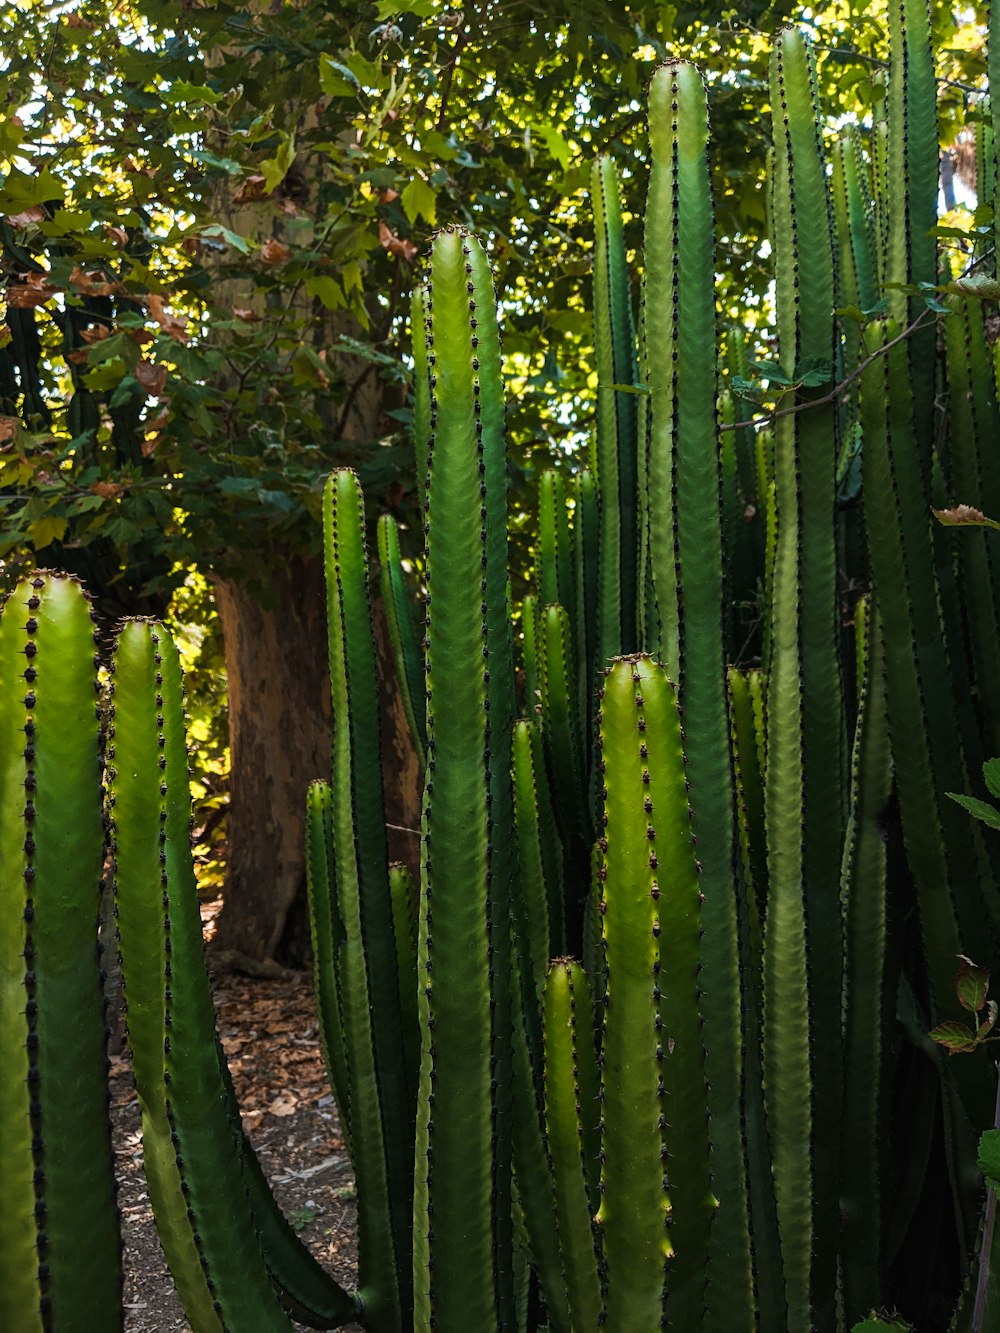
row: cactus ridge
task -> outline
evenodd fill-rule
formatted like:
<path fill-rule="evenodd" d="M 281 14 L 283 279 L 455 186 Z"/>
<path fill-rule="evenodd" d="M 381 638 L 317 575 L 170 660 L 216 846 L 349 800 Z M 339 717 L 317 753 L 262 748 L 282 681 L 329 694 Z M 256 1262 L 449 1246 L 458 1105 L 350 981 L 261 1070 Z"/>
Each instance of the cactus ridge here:
<path fill-rule="evenodd" d="M 652 420 L 648 456 L 652 575 L 668 657 L 667 674 L 675 674 L 688 739 L 688 775 L 697 799 L 693 828 L 700 841 L 705 935 L 701 945 L 703 1000 L 715 1181 L 723 1200 L 711 1234 L 712 1268 L 720 1276 L 719 1288 L 708 1293 L 712 1324 L 752 1323 L 754 1304 L 751 1243 L 747 1225 L 746 1145 L 742 1120 L 740 931 L 734 870 L 733 782 L 725 685 L 722 508 L 722 476 L 717 440 L 717 376 L 705 369 L 703 348 L 716 343 L 714 224 L 707 155 L 709 129 L 706 92 L 700 73 L 688 63 L 672 62 L 655 73 L 649 92 L 651 167 L 645 243 L 646 275 L 645 334 L 649 347 L 671 351 L 650 358 L 649 379 Z"/>
<path fill-rule="evenodd" d="M 416 477 L 421 511 L 425 510 L 427 473 L 430 441 L 433 429 L 430 369 L 427 344 L 431 318 L 431 294 L 429 284 L 418 283 L 414 287 L 411 300 L 410 323 L 414 368 L 413 409 L 413 429 Z"/>
<path fill-rule="evenodd" d="M 1000 426 L 996 405 L 991 361 L 985 348 L 981 302 L 952 296 L 947 302 L 954 313 L 943 322 L 949 390 L 949 490 L 952 495 L 985 512 L 995 512 L 989 507 L 1000 500 L 992 443 Z M 962 534 L 958 558 L 971 650 L 971 662 L 977 680 L 1000 679 L 1000 605 L 998 601 L 997 556 L 987 531 L 980 530 Z M 978 698 L 981 721 L 986 730 L 985 753 L 972 752 L 980 761 L 1000 751 L 1000 702 L 993 691 L 982 690 Z"/>
<path fill-rule="evenodd" d="M 978 828 L 963 820 L 960 832 L 943 791 L 967 791 L 965 761 L 958 734 L 932 542 L 919 467 L 911 450 L 913 401 L 905 350 L 895 347 L 862 374 L 861 401 L 865 446 L 865 521 L 873 583 L 883 623 L 889 725 L 899 798 L 903 837 L 919 910 L 921 937 L 931 991 L 931 1016 L 947 1012 L 953 996 L 954 959 L 964 938 L 983 937 L 983 916 L 976 910 L 983 853 Z M 955 1061 L 952 1072 L 987 1124 L 991 1095 L 974 1070 Z M 885 345 L 899 330 L 888 322 L 872 329 L 871 346 Z M 886 522 L 881 507 L 887 500 L 895 511 L 895 522 Z"/>
<path fill-rule="evenodd" d="M 106 1084 L 106 1023 L 96 930 L 103 848 L 95 683 L 97 661 L 90 603 L 76 579 L 46 569 L 19 583 L 7 598 L 0 621 L 0 832 L 6 849 L 0 863 L 0 1239 L 4 1272 L 0 1290 L 0 1325 L 26 1331 L 78 1326 L 120 1328 L 122 1268 Z"/>
<path fill-rule="evenodd" d="M 937 249 L 936 234 L 940 147 L 937 117 L 937 95 L 928 0 L 890 0 L 888 7 L 890 56 L 887 99 L 888 120 L 894 131 L 887 135 L 885 187 L 887 191 L 887 253 L 884 285 L 890 317 L 905 326 L 920 312 L 920 299 L 890 285 L 934 284 L 937 279 Z M 933 441 L 936 335 L 932 324 L 909 337 L 906 348 L 913 394 L 913 425 L 925 486 L 929 481 Z"/>

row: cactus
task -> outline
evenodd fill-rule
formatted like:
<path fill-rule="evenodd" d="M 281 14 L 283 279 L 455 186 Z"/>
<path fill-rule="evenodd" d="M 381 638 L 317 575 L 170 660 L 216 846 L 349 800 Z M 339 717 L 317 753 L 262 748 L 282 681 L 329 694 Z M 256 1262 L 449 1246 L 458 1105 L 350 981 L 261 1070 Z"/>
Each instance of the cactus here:
<path fill-rule="evenodd" d="M 790 1322 L 828 1327 L 833 1310 L 814 1309 L 814 1300 L 833 1303 L 836 1219 L 815 1203 L 836 1194 L 840 1068 L 839 1035 L 822 1017 L 839 1011 L 842 957 L 838 870 L 843 834 L 844 723 L 838 639 L 834 506 L 835 412 L 831 405 L 787 415 L 777 422 L 774 463 L 777 528 L 772 585 L 770 660 L 767 675 L 767 773 L 765 795 L 768 853 L 768 893 L 764 948 L 764 1080 Z M 811 366 L 832 375 L 834 349 L 832 244 L 824 162 L 817 131 L 810 58 L 802 35 L 787 29 L 775 40 L 770 67 L 776 148 L 773 214 L 779 343 L 793 377 Z M 802 391 L 799 403 L 806 404 L 815 389 Z M 807 952 L 807 936 L 819 946 Z"/>
<path fill-rule="evenodd" d="M 602 843 L 602 933 L 607 982 L 601 1056 L 601 1204 L 596 1218 L 603 1240 L 604 1321 L 609 1328 L 656 1328 L 669 1311 L 669 1325 L 679 1330 L 704 1326 L 709 1235 L 716 1204 L 710 1184 L 708 1095 L 699 1003 L 699 947 L 702 893 L 691 825 L 679 716 L 673 691 L 662 668 L 643 657 L 621 659 L 610 668 L 604 684 L 599 717 L 605 798 Z"/>
<path fill-rule="evenodd" d="M 554 959 L 549 969 L 544 992 L 545 1069 L 545 1115 L 556 1208 L 561 1267 L 565 1275 L 571 1328 L 584 1329 L 599 1327 L 602 1304 L 599 1262 L 600 1251 L 594 1224 L 599 1198 L 600 1110 L 599 1075 L 594 1047 L 593 1010 L 589 987 L 582 966 L 572 958 Z"/>
<path fill-rule="evenodd" d="M 711 1241 L 718 1285 L 708 1293 L 714 1321 L 739 1325 L 751 1323 L 754 1300 L 741 1101 L 739 934 L 736 888 L 733 880 L 734 810 L 725 678 L 724 614 L 720 463 L 716 445 L 716 384 L 700 349 L 716 343 L 713 222 L 707 160 L 707 101 L 701 77 L 692 66 L 677 62 L 658 70 L 650 87 L 649 105 L 652 164 L 646 222 L 644 340 L 649 349 L 671 348 L 670 355 L 649 355 L 650 423 L 647 464 L 651 573 L 660 614 L 661 643 L 668 646 L 668 669 L 677 682 L 686 732 L 692 741 L 687 753 L 691 785 L 698 798 L 693 822 L 701 863 L 705 937 L 701 954 L 704 1023 L 712 1126 L 713 1168 L 721 1205 Z"/>
<path fill-rule="evenodd" d="M 0 831 L 4 849 L 0 863 L 0 1072 L 0 1325 L 11 1330 L 112 1330 L 122 1328 L 121 1264 L 106 1089 L 106 1035 L 96 930 L 103 851 L 93 630 L 88 602 L 75 580 L 44 571 L 18 584 L 8 597 L 0 624 Z"/>
<path fill-rule="evenodd" d="M 189 797 L 179 660 L 167 633 L 141 621 L 127 622 L 117 639 L 113 661 L 113 704 L 109 725 L 109 783 L 117 917 L 130 1047 L 142 1115 L 144 1165 L 160 1237 L 189 1319 L 200 1331 L 228 1327 L 289 1329 L 288 1311 L 323 1328 L 350 1321 L 359 1306 L 326 1275 L 281 1217 L 257 1165 L 248 1169 L 249 1145 L 234 1133 L 206 971 L 189 839 Z"/>
<path fill-rule="evenodd" d="M 432 434 L 427 471 L 427 775 L 424 797 L 418 968 L 422 1041 L 414 1200 L 415 1322 L 427 1327 L 432 1307 L 440 1324 L 488 1330 L 513 1326 L 509 1097 L 511 1056 L 509 921 L 513 847 L 492 832 L 511 823 L 510 757 L 514 675 L 506 609 L 506 542 L 502 396 L 498 332 L 490 276 L 479 243 L 455 231 L 436 238 L 433 262 L 434 293 L 428 335 L 432 372 Z M 479 586 L 480 601 L 468 593 Z"/>

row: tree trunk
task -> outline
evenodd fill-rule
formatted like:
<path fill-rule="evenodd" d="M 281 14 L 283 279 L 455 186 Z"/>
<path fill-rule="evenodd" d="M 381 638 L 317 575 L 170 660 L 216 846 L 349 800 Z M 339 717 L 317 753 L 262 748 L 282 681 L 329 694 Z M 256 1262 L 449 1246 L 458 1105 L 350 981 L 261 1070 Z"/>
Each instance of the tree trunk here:
<path fill-rule="evenodd" d="M 228 674 L 232 790 L 228 828 L 229 856 L 223 909 L 218 922 L 216 950 L 235 964 L 283 962 L 300 965 L 308 952 L 305 909 L 304 810 L 307 785 L 316 778 L 330 779 L 331 710 L 326 651 L 325 599 L 321 558 L 295 558 L 271 576 L 267 607 L 238 583 L 216 578 L 215 586 Z M 417 867 L 421 775 L 394 679 L 385 617 L 376 603 L 375 623 L 382 708 L 382 761 L 391 857 Z"/>

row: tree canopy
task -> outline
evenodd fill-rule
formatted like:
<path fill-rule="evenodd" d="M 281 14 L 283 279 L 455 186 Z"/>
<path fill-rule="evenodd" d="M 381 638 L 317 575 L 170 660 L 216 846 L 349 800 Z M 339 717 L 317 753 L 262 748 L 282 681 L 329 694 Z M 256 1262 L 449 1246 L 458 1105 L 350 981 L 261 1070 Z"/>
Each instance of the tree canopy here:
<path fill-rule="evenodd" d="M 184 565 L 245 577 L 247 551 L 259 557 L 315 548 L 320 480 L 332 461 L 353 462 L 378 503 L 404 513 L 412 495 L 403 335 L 409 295 L 433 228 L 460 220 L 485 236 L 504 303 L 515 505 L 529 492 L 533 458 L 554 459 L 587 434 L 593 378 L 587 273 L 590 265 L 589 166 L 599 152 L 615 155 L 632 205 L 644 195 L 644 86 L 656 64 L 669 55 L 693 56 L 704 68 L 711 90 L 718 232 L 727 261 L 718 292 L 728 314 L 764 301 L 771 278 L 765 245 L 766 34 L 787 19 L 821 30 L 820 85 L 831 121 L 878 98 L 886 29 L 875 7 L 838 2 L 804 14 L 786 0 L 737 6 L 503 2 L 456 7 L 432 0 L 331 5 L 310 0 L 279 4 L 16 0 L 0 17 L 6 107 L 0 113 L 0 204 L 7 313 L 0 363 L 0 555 L 55 546 L 60 563 L 97 562 L 112 582 L 123 565 L 151 589 L 167 589 Z M 978 103 L 985 69 L 982 27 L 937 5 L 938 49 L 947 52 L 944 140 Z M 360 397 L 376 386 L 378 403 L 362 425 L 351 420 Z"/>

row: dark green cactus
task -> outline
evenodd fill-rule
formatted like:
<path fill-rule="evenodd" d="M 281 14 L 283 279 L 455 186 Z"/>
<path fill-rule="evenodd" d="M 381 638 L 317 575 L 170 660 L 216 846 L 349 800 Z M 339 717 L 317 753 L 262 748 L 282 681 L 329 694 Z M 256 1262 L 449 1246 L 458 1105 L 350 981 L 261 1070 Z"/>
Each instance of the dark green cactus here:
<path fill-rule="evenodd" d="M 835 515 L 836 414 L 832 404 L 788 414 L 776 423 L 774 468 L 777 527 L 770 609 L 770 653 L 767 674 L 767 772 L 765 798 L 768 851 L 768 880 L 764 972 L 764 1081 L 790 1323 L 831 1327 L 836 1265 L 836 1218 L 817 1203 L 836 1194 L 841 1066 L 838 1032 L 826 1019 L 839 1012 L 843 956 L 839 890 L 839 864 L 844 831 L 845 726 L 840 672 Z M 834 272 L 825 165 L 818 134 L 810 58 L 803 36 L 787 29 L 775 39 L 771 67 L 773 122 L 776 146 L 773 215 L 779 345 L 793 375 L 812 367 L 832 378 L 834 358 Z M 804 409 L 822 388 L 801 391 L 797 403 Z"/>
<path fill-rule="evenodd" d="M 693 66 L 677 63 L 659 69 L 650 86 L 649 105 L 652 164 L 646 220 L 644 342 L 658 353 L 649 355 L 650 425 L 647 464 L 651 570 L 661 629 L 661 650 L 677 683 L 687 737 L 690 784 L 699 797 L 693 820 L 702 870 L 705 935 L 701 955 L 707 1074 L 711 1092 L 713 1168 L 721 1205 L 711 1240 L 719 1284 L 708 1293 L 714 1321 L 749 1325 L 755 1303 L 748 1218 L 745 1149 L 741 1109 L 741 1002 L 737 892 L 733 877 L 735 829 L 725 674 L 721 467 L 716 442 L 716 379 L 706 367 L 703 347 L 715 345 L 714 231 L 707 159 L 707 100 L 701 76 Z"/>
<path fill-rule="evenodd" d="M 882 1285 L 879 1204 L 884 1185 L 884 1129 L 886 1116 L 883 1035 L 887 1025 L 887 966 L 886 962 L 888 851 L 882 829 L 892 791 L 892 771 L 886 708 L 882 633 L 879 617 L 866 598 L 854 609 L 859 661 L 860 702 L 854 740 L 851 808 L 841 874 L 845 921 L 845 974 L 844 1019 L 845 1071 L 843 1138 L 843 1260 L 844 1300 L 850 1319 L 860 1319 L 878 1304 Z"/>
<path fill-rule="evenodd" d="M 599 1242 L 595 1234 L 594 1218 L 599 1207 L 600 1137 L 601 1112 L 598 1069 L 594 1045 L 593 1006 L 584 968 L 573 959 L 561 958 L 550 965 L 544 991 L 545 1082 L 545 1119 L 556 1207 L 560 1261 L 568 1295 L 570 1326 L 575 1330 L 599 1327 L 602 1307 Z"/>
<path fill-rule="evenodd" d="M 338 979 L 349 1069 L 355 1170 L 359 1180 L 371 1184 L 359 1186 L 359 1254 L 363 1298 L 386 1328 L 397 1328 L 410 1304 L 409 1287 L 413 1148 L 412 1105 L 415 1089 L 408 1085 L 386 837 L 380 760 L 378 690 L 369 594 L 363 503 L 356 475 L 346 468 L 332 475 L 324 494 L 324 537 L 328 577 L 328 624 L 334 727 L 331 827 L 337 907 L 345 936 L 339 950 Z"/>
<path fill-rule="evenodd" d="M 591 465 L 601 497 L 597 629 L 597 669 L 603 669 L 609 657 L 635 646 L 635 621 L 638 591 L 637 482 L 638 421 L 635 394 L 626 391 L 637 379 L 634 323 L 626 260 L 619 185 L 612 160 L 603 156 L 594 163 L 591 193 L 596 229 L 594 265 L 594 338 L 598 377 L 596 436 Z"/>
<path fill-rule="evenodd" d="M 103 852 L 93 629 L 89 604 L 76 580 L 42 571 L 14 587 L 0 617 L 0 1020 L 0 1324 L 9 1330 L 113 1330 L 121 1328 L 121 1262 L 106 1090 L 106 1035 L 96 930 Z"/>
<path fill-rule="evenodd" d="M 422 765 L 426 744 L 426 723 L 423 684 L 423 662 L 413 605 L 407 586 L 402 564 L 397 526 L 391 515 L 383 515 L 379 521 L 377 533 L 379 561 L 380 584 L 396 666 L 396 678 L 409 728 Z"/>

